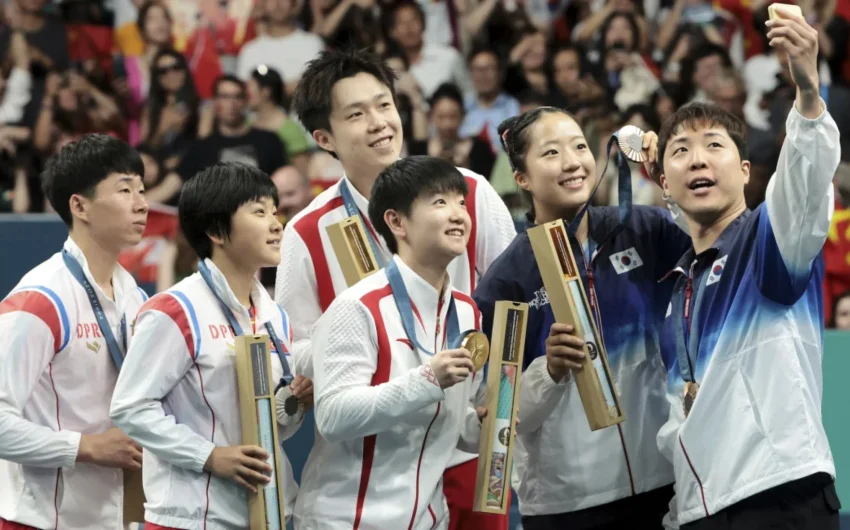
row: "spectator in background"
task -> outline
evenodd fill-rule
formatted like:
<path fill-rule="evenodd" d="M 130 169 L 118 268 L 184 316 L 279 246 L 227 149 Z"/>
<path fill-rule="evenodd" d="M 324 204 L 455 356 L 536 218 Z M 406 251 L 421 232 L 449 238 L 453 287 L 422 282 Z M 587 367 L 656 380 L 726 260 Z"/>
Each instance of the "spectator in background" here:
<path fill-rule="evenodd" d="M 457 50 L 449 46 L 434 44 L 426 44 L 424 39 L 425 23 L 425 14 L 421 6 L 414 0 L 401 0 L 384 11 L 386 19 L 387 36 L 403 53 L 409 66 L 408 71 L 413 75 L 426 98 L 430 97 L 441 84 L 451 82 L 460 87 L 462 91 L 467 92 L 472 88 L 463 58 Z"/>
<path fill-rule="evenodd" d="M 533 90 L 543 95 L 548 95 L 550 91 L 549 77 L 545 69 L 547 58 L 547 43 L 545 34 L 538 31 L 524 35 L 511 50 L 508 60 L 508 65 L 504 85 L 504 90 L 514 96 L 529 90 Z"/>
<path fill-rule="evenodd" d="M 562 45 L 553 51 L 549 65 L 552 87 L 549 98 L 551 105 L 568 110 L 579 120 L 584 117 L 590 105 L 598 102 L 603 96 L 602 90 L 598 83 L 587 72 L 587 67 L 583 63 L 580 49 L 572 45 Z"/>
<path fill-rule="evenodd" d="M 310 32 L 318 35 L 323 38 L 327 46 L 338 49 L 342 48 L 365 49 L 381 44 L 380 26 L 375 9 L 375 0 L 310 0 L 309 9 L 302 10 L 303 26 L 310 28 Z"/>
<path fill-rule="evenodd" d="M 21 32 L 26 38 L 29 48 L 30 70 L 33 76 L 32 97 L 26 107 L 21 124 L 32 127 L 40 114 L 40 106 L 45 94 L 47 76 L 48 72 L 63 72 L 68 69 L 70 62 L 68 54 L 68 39 L 65 25 L 59 20 L 46 18 L 43 9 L 48 0 L 8 0 L 11 12 L 6 21 L 8 26 L 0 28 L 0 58 L 7 61 L 13 32 Z"/>
<path fill-rule="evenodd" d="M 288 116 L 285 104 L 284 84 L 279 72 L 265 65 L 260 65 L 252 73 L 247 85 L 248 106 L 253 113 L 252 124 L 255 128 L 272 132 L 278 135 L 285 148 L 288 160 L 302 173 L 306 175 L 309 163 L 311 144 L 305 131 L 300 124 Z"/>
<path fill-rule="evenodd" d="M 199 124 L 199 107 L 200 101 L 186 60 L 183 55 L 172 49 L 167 48 L 159 51 L 154 59 L 149 99 L 145 105 L 142 115 L 140 137 L 145 144 L 158 150 L 159 154 L 169 167 L 173 167 L 179 158 L 198 136 Z"/>
<path fill-rule="evenodd" d="M 123 72 L 120 64 L 116 68 L 115 77 L 125 78 L 126 86 L 119 90 L 126 100 L 129 117 L 128 130 L 128 140 L 131 145 L 137 145 L 142 139 L 140 125 L 142 109 L 149 95 L 152 82 L 152 73 L 155 60 L 159 53 L 171 46 L 173 21 L 167 7 L 158 0 L 146 0 L 138 11 L 137 28 L 144 48 L 139 56 L 127 56 L 115 59 L 123 62 Z"/>
<path fill-rule="evenodd" d="M 473 50 L 469 56 L 469 68 L 475 93 L 467 95 L 465 103 L 466 114 L 461 127 L 461 136 L 466 137 L 481 135 L 488 141 L 494 153 L 499 153 L 502 149 L 497 129 L 498 125 L 506 119 L 517 115 L 520 111 L 518 100 L 503 91 L 502 86 L 504 73 L 499 57 L 493 48 L 487 47 L 480 47 Z"/>
<path fill-rule="evenodd" d="M 424 95 L 415 78 L 408 70 L 408 63 L 406 57 L 396 46 L 384 58 L 386 64 L 392 69 L 396 76 L 395 88 L 396 92 L 396 106 L 401 119 L 403 133 L 406 144 L 412 141 L 420 141 L 425 140 L 429 137 L 428 125 L 428 106 Z"/>
<path fill-rule="evenodd" d="M 162 202 L 175 206 L 184 182 L 205 168 L 219 162 L 241 162 L 258 168 L 269 175 L 287 163 L 285 148 L 277 134 L 252 127 L 246 119 L 247 100 L 245 83 L 235 76 L 225 75 L 216 80 L 213 90 L 214 128 L 210 135 L 192 143 L 175 172 L 169 172 L 161 184 L 148 192 L 148 202 Z"/>
<path fill-rule="evenodd" d="M 723 69 L 733 67 L 731 60 L 727 52 L 722 46 L 714 44 L 709 44 L 695 48 L 691 44 L 690 51 L 681 65 L 679 97 L 677 102 L 679 106 L 692 102 L 704 102 L 708 101 L 707 93 L 715 79 Z M 688 42 L 692 42 L 689 37 Z"/>
<path fill-rule="evenodd" d="M 465 138 L 460 135 L 460 126 L 464 118 L 463 98 L 458 88 L 451 84 L 442 84 L 434 93 L 430 101 L 430 123 L 434 134 L 427 140 L 409 142 L 408 155 L 427 155 L 443 159 L 450 162 L 455 166 L 469 169 L 481 175 L 489 176 L 492 170 L 495 158 L 489 144 L 478 136 Z"/>
<path fill-rule="evenodd" d="M 83 75 L 73 70 L 60 74 L 51 73 L 48 78 L 38 118 L 33 134 L 34 145 L 43 155 L 48 156 L 58 153 L 64 145 L 90 133 L 108 133 L 119 137 L 125 131 L 125 123 L 117 102 L 111 97 L 99 89 Z"/>
<path fill-rule="evenodd" d="M 298 15 L 303 5 L 303 0 L 257 0 L 264 3 L 265 33 L 244 45 L 239 53 L 237 64 L 237 74 L 240 79 L 247 81 L 255 69 L 262 64 L 279 72 L 284 80 L 287 94 L 291 95 L 308 62 L 317 56 L 324 48 L 324 43 L 320 37 L 299 28 L 297 24 Z"/>
<path fill-rule="evenodd" d="M 828 326 L 831 329 L 850 331 L 850 291 L 847 291 L 835 299 L 832 312 L 832 318 Z"/>

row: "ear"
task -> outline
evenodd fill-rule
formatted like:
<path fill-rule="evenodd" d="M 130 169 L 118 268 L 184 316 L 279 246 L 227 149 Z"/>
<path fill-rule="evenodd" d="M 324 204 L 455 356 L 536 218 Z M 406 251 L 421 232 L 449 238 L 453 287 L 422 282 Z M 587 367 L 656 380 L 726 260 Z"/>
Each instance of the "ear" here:
<path fill-rule="evenodd" d="M 224 243 L 226 238 L 208 233 L 207 234 L 214 246 L 223 246 Z"/>
<path fill-rule="evenodd" d="M 746 160 L 742 162 L 741 167 L 744 178 L 744 182 L 745 186 L 749 181 L 750 179 L 751 169 L 751 165 L 750 161 Z"/>
<path fill-rule="evenodd" d="M 312 136 L 314 140 L 318 146 L 326 151 L 331 152 L 335 152 L 334 143 L 333 137 L 330 132 L 324 129 L 318 129 L 313 132 Z"/>
<path fill-rule="evenodd" d="M 406 229 L 403 222 L 403 216 L 393 209 L 389 209 L 384 214 L 384 221 L 397 240 L 400 240 L 406 237 Z"/>
<path fill-rule="evenodd" d="M 666 177 L 667 176 L 663 173 L 659 175 L 659 182 L 662 189 L 668 196 L 669 194 L 669 189 Z"/>
<path fill-rule="evenodd" d="M 69 208 L 72 218 L 76 218 L 85 223 L 89 223 L 89 216 L 90 200 L 83 196 L 78 194 L 73 194 L 69 200 Z"/>
<path fill-rule="evenodd" d="M 518 171 L 514 171 L 513 175 L 514 179 L 518 186 L 524 190 L 528 191 L 530 184 L 528 179 L 525 173 L 522 173 Z"/>

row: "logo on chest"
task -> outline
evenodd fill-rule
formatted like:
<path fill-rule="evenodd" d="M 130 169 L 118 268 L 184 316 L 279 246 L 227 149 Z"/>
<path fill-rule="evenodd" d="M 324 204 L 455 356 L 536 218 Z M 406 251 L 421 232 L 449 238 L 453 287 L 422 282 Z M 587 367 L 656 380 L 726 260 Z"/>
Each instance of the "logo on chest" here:
<path fill-rule="evenodd" d="M 706 283 L 706 286 L 709 286 L 715 283 L 719 282 L 727 261 L 728 255 L 718 259 L 712 264 Z"/>
<path fill-rule="evenodd" d="M 623 251 L 612 254 L 609 258 L 616 272 L 620 274 L 633 270 L 643 265 L 643 261 L 633 246 Z"/>
<path fill-rule="evenodd" d="M 545 287 L 535 292 L 533 299 L 528 302 L 529 306 L 539 309 L 543 306 L 550 304 L 548 294 Z"/>

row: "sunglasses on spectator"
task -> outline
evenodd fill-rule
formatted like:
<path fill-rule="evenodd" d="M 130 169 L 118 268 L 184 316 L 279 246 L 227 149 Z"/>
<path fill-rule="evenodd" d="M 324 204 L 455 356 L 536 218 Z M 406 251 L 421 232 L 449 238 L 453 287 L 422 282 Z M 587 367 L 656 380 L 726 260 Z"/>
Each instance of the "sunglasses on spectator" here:
<path fill-rule="evenodd" d="M 164 75 L 170 72 L 180 72 L 184 70 L 183 66 L 179 64 L 173 64 L 171 65 L 156 67 L 155 71 L 157 75 Z"/>

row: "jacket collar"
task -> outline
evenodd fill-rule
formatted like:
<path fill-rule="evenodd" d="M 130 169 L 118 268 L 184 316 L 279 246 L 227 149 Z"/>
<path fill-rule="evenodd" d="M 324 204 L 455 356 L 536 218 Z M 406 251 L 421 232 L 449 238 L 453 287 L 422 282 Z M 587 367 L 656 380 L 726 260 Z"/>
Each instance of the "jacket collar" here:
<path fill-rule="evenodd" d="M 660 281 L 663 281 L 676 271 L 682 274 L 687 274 L 691 266 L 695 260 L 708 260 L 713 259 L 730 240 L 733 239 L 739 228 L 751 214 L 751 210 L 747 209 L 729 224 L 715 241 L 711 247 L 697 255 L 692 245 L 679 260 L 673 270 L 669 271 Z"/>
<path fill-rule="evenodd" d="M 92 286 L 100 301 L 106 307 L 113 305 L 119 314 L 124 314 L 129 303 L 132 294 L 136 291 L 137 285 L 133 277 L 122 267 L 116 263 L 112 278 L 112 283 L 114 300 L 109 298 L 103 291 L 95 280 L 89 268 L 87 259 L 85 255 L 78 245 L 74 242 L 72 238 L 68 237 L 63 246 L 63 250 L 65 251 L 79 263 L 87 279 Z"/>
<path fill-rule="evenodd" d="M 393 259 L 397 266 L 413 306 L 417 325 L 421 324 L 427 337 L 432 337 L 438 322 L 444 322 L 447 315 L 452 292 L 450 280 L 447 274 L 447 281 L 442 293 L 438 292 L 434 287 L 404 263 L 398 256 L 394 254 Z M 429 349 L 433 347 L 433 343 L 423 343 L 424 347 Z M 445 332 L 445 326 L 441 325 L 441 333 Z M 418 334 L 423 329 L 416 329 Z M 442 348 L 441 344 L 438 349 Z"/>
<path fill-rule="evenodd" d="M 237 299 L 223 274 L 208 257 L 204 262 L 210 272 L 213 290 L 233 313 L 245 319 L 250 319 L 249 311 Z M 278 309 L 266 290 L 255 276 L 252 284 L 250 296 L 255 310 L 255 324 L 258 329 L 262 325 L 279 317 Z"/>

